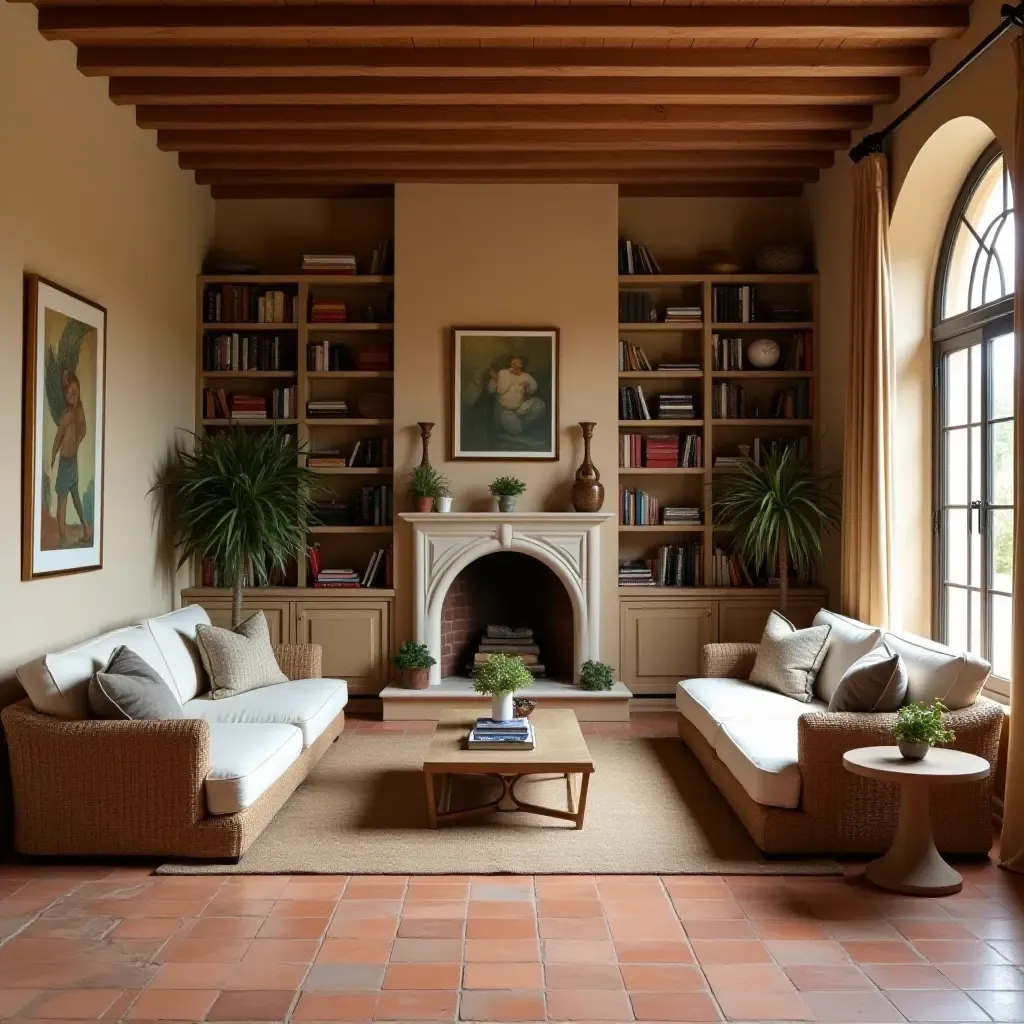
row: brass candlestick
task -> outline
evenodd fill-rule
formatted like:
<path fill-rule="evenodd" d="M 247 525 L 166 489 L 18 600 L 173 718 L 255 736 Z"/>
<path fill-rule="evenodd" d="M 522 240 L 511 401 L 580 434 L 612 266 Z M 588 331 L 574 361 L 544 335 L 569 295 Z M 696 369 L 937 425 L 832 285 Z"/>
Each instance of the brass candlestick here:
<path fill-rule="evenodd" d="M 429 444 L 431 437 L 431 432 L 435 424 L 431 422 L 418 422 L 421 437 L 422 449 L 421 466 L 430 466 L 429 455 Z"/>

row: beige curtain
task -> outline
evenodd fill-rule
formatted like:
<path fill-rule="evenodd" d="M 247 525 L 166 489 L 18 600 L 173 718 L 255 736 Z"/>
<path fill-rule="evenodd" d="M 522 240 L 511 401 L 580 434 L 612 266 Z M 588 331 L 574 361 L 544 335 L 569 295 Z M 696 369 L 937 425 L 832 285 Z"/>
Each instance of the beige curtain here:
<path fill-rule="evenodd" d="M 893 334 L 889 233 L 888 163 L 884 154 L 872 153 L 855 165 L 852 267 L 852 329 L 844 439 L 843 505 L 842 510 L 841 604 L 843 613 L 878 626 L 888 626 L 892 601 L 893 557 L 892 421 L 894 402 Z"/>
<path fill-rule="evenodd" d="M 1022 336 L 1024 327 L 1024 214 L 1015 217 L 1015 250 L 1016 254 L 1015 307 L 1014 313 L 1016 368 L 1014 385 L 1015 435 L 1015 522 L 1013 576 L 1013 647 L 1011 669 L 1011 713 L 1004 728 L 1010 729 L 1000 848 L 1001 866 L 1024 873 L 1024 786 L 1020 785 L 1024 777 L 1024 528 L 1017 510 L 1024 481 L 1024 444 L 1021 439 L 1024 426 L 1024 387 L 1020 384 L 1023 365 Z M 1014 198 L 1024 195 L 1024 42 L 1019 35 L 1014 42 L 1015 62 L 1017 78 L 1017 116 L 1013 157 L 1011 161 Z"/>

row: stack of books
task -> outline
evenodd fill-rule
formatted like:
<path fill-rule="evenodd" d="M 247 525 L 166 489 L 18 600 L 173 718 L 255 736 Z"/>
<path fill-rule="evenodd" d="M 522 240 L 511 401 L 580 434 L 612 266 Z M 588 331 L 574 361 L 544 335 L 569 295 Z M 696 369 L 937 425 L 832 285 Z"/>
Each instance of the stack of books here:
<path fill-rule="evenodd" d="M 683 525 L 700 524 L 701 518 L 700 508 L 694 507 L 665 506 L 661 511 L 661 525 Z"/>
<path fill-rule="evenodd" d="M 503 748 L 534 750 L 535 742 L 534 729 L 527 718 L 517 718 L 506 721 L 498 721 L 488 718 L 479 718 L 471 728 L 467 742 L 468 749 Z"/>
<path fill-rule="evenodd" d="M 360 587 L 360 577 L 353 569 L 321 569 L 314 577 L 313 587 L 321 588 L 354 589 Z"/>
<path fill-rule="evenodd" d="M 695 418 L 695 404 L 693 396 L 689 394 L 660 394 L 658 398 L 658 419 L 690 419 Z"/>
<path fill-rule="evenodd" d="M 340 322 L 347 322 L 347 306 L 343 300 L 324 297 L 314 297 L 311 302 L 310 321 L 319 323 Z"/>
<path fill-rule="evenodd" d="M 340 449 L 329 448 L 310 451 L 307 456 L 307 467 L 312 468 L 337 468 L 347 466 L 347 461 Z"/>
<path fill-rule="evenodd" d="M 530 627 L 515 628 L 499 625 L 488 625 L 473 658 L 473 664 L 469 666 L 469 673 L 472 674 L 475 668 L 493 654 L 504 654 L 519 657 L 527 668 L 535 677 L 542 676 L 546 670 L 545 665 L 540 662 L 540 650 L 535 641 L 534 632 Z"/>
<path fill-rule="evenodd" d="M 256 420 L 268 418 L 267 403 L 266 399 L 260 396 L 234 395 L 231 399 L 231 418 L 238 420 Z"/>
<path fill-rule="evenodd" d="M 389 371 L 391 367 L 391 349 L 389 345 L 383 344 L 368 344 L 360 347 L 356 353 L 355 360 L 356 369 L 360 371 Z"/>
<path fill-rule="evenodd" d="M 623 587 L 643 587 L 656 585 L 650 565 L 642 561 L 620 563 L 618 577 L 618 586 Z"/>
<path fill-rule="evenodd" d="M 659 362 L 657 369 L 660 371 L 676 371 L 687 370 L 700 371 L 700 365 L 698 362 L 678 361 L 670 361 L 666 362 Z"/>
<path fill-rule="evenodd" d="M 740 466 L 745 463 L 746 457 L 742 455 L 730 456 L 720 455 L 714 457 L 714 468 L 730 469 Z"/>
<path fill-rule="evenodd" d="M 330 399 L 328 400 L 312 400 L 307 403 L 307 417 L 312 418 L 346 418 L 350 415 L 347 403 L 344 399 Z"/>
<path fill-rule="evenodd" d="M 791 419 L 795 418 L 800 419 L 811 418 L 813 414 L 813 399 L 812 382 L 808 380 L 795 381 L 793 386 L 777 393 L 773 403 L 773 415 L 778 418 Z"/>
<path fill-rule="evenodd" d="M 679 454 L 680 440 L 677 435 L 651 435 L 646 438 L 644 445 L 644 466 L 652 468 L 676 468 L 679 464 Z"/>
<path fill-rule="evenodd" d="M 702 311 L 700 306 L 690 305 L 680 305 L 678 306 L 667 306 L 665 313 L 664 322 L 669 323 L 689 323 L 698 324 L 702 322 Z"/>
<path fill-rule="evenodd" d="M 354 255 L 346 254 L 342 255 L 334 254 L 309 254 L 302 257 L 302 272 L 353 275 L 357 274 L 356 259 Z"/>

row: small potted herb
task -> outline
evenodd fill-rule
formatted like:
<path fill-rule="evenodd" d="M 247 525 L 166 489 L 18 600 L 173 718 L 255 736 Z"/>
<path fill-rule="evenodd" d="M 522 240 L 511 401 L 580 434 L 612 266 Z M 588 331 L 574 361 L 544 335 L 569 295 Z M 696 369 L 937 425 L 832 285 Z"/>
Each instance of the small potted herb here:
<path fill-rule="evenodd" d="M 580 676 L 580 689 L 587 691 L 608 691 L 614 686 L 614 675 L 611 665 L 597 661 L 589 660 L 581 665 Z"/>
<path fill-rule="evenodd" d="M 482 661 L 476 668 L 474 675 L 473 688 L 475 692 L 492 697 L 492 719 L 496 721 L 508 721 L 514 717 L 513 694 L 533 683 L 533 677 L 520 657 L 502 654 L 492 654 Z"/>
<path fill-rule="evenodd" d="M 426 689 L 429 684 L 429 670 L 436 664 L 436 660 L 430 653 L 426 645 L 407 641 L 400 646 L 398 653 L 394 658 L 394 663 L 403 673 L 407 687 L 415 689 Z"/>
<path fill-rule="evenodd" d="M 514 512 L 516 507 L 516 499 L 526 491 L 526 484 L 515 476 L 503 476 L 495 479 L 491 484 L 489 489 L 492 495 L 498 499 L 499 511 L 504 512 Z"/>
<path fill-rule="evenodd" d="M 899 709 L 893 730 L 900 752 L 906 760 L 920 760 L 924 758 L 931 746 L 950 743 L 955 739 L 955 733 L 945 728 L 942 721 L 942 714 L 949 710 L 936 698 L 930 706 L 923 703 L 911 704 Z"/>
<path fill-rule="evenodd" d="M 416 512 L 428 512 L 432 511 L 435 499 L 440 497 L 448 487 L 447 482 L 438 470 L 430 466 L 419 465 L 413 469 L 410 479 L 410 492 L 415 502 Z"/>
<path fill-rule="evenodd" d="M 441 487 L 440 493 L 435 499 L 435 508 L 438 513 L 447 513 L 451 511 L 453 499 L 449 488 L 446 484 Z"/>

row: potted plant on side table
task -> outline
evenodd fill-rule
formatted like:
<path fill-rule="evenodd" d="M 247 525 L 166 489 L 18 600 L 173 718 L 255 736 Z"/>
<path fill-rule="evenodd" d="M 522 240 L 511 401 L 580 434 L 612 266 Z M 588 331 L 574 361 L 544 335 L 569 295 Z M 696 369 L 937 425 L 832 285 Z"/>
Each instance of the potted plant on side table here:
<path fill-rule="evenodd" d="M 949 710 L 936 698 L 932 705 L 921 703 L 907 705 L 898 711 L 893 733 L 901 754 L 905 759 L 916 761 L 924 758 L 932 746 L 951 743 L 955 738 L 955 732 L 945 728 L 942 721 L 942 714 Z"/>
<path fill-rule="evenodd" d="M 513 694 L 517 691 L 529 686 L 533 681 L 533 677 L 520 657 L 502 654 L 491 654 L 476 667 L 473 684 L 474 691 L 492 698 L 492 719 L 496 721 L 508 721 L 514 717 Z"/>
<path fill-rule="evenodd" d="M 403 674 L 405 684 L 408 688 L 417 689 L 426 689 L 429 684 L 429 670 L 437 663 L 425 644 L 418 644 L 411 641 L 407 641 L 402 644 L 393 660 L 395 665 Z"/>
<path fill-rule="evenodd" d="M 503 476 L 495 479 L 491 484 L 489 489 L 492 495 L 498 499 L 499 511 L 507 513 L 515 511 L 517 498 L 525 492 L 526 484 L 515 476 Z"/>
<path fill-rule="evenodd" d="M 410 479 L 410 491 L 415 503 L 416 512 L 429 512 L 433 510 L 435 499 L 439 498 L 447 491 L 448 485 L 446 480 L 438 470 L 428 465 L 421 465 L 413 468 Z"/>

